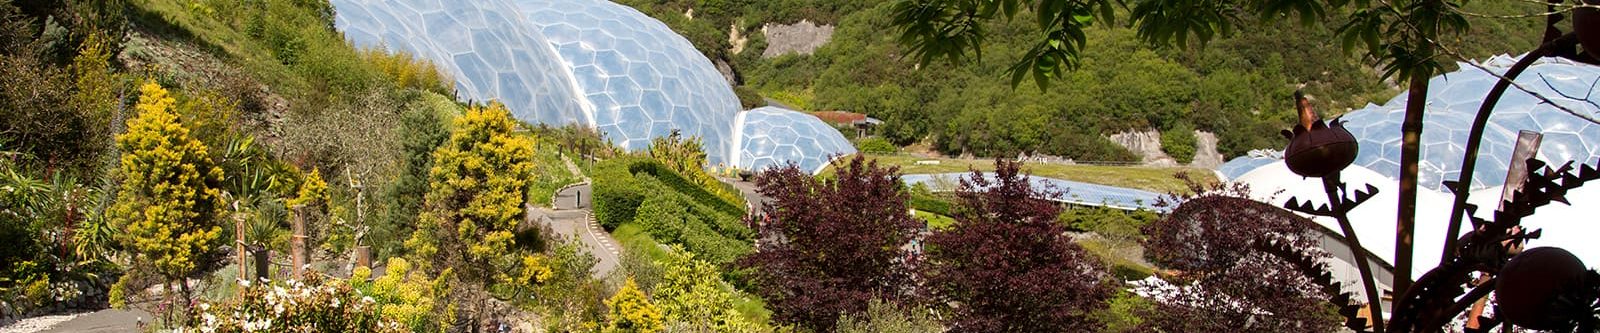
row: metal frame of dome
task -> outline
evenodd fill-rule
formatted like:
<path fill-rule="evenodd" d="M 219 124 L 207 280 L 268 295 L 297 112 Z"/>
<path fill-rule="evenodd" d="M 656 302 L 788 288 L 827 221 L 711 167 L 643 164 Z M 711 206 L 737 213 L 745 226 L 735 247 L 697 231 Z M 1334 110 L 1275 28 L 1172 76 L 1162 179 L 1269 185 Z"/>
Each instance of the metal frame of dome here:
<path fill-rule="evenodd" d="M 801 169 L 815 173 L 819 172 L 838 156 L 856 153 L 855 147 L 835 129 L 811 114 L 774 107 L 760 107 L 740 114 L 736 119 L 735 142 L 739 153 L 732 157 L 732 165 L 748 170 L 760 170 L 781 165 L 786 161 L 795 162 Z"/>
<path fill-rule="evenodd" d="M 1508 164 L 1518 130 L 1531 130 L 1545 134 L 1539 157 L 1551 161 L 1586 161 L 1600 155 L 1600 126 L 1575 118 L 1523 91 L 1513 89 L 1506 92 L 1490 117 L 1483 139 L 1471 188 L 1475 190 L 1502 185 Z M 1445 191 L 1442 182 L 1458 178 L 1465 146 L 1477 109 L 1498 78 L 1466 64 L 1460 64 L 1461 70 L 1432 78 L 1421 146 L 1418 185 L 1438 191 Z M 1407 95 L 1402 94 L 1381 105 L 1370 105 L 1341 117 L 1362 146 L 1354 164 L 1398 180 L 1401 126 Z M 1594 83 L 1600 80 L 1600 66 L 1587 65 L 1560 58 L 1543 58 L 1515 80 L 1520 85 L 1578 112 L 1600 113 L 1600 107 L 1572 97 L 1589 96 Z M 1235 178 L 1264 163 L 1258 157 L 1239 157 L 1223 165 L 1224 175 Z M 1478 63 L 1497 72 L 1503 72 L 1520 57 L 1500 55 Z"/>
<path fill-rule="evenodd" d="M 614 136 L 617 144 L 631 150 L 646 149 L 652 138 L 669 135 L 675 128 L 687 136 L 699 136 L 710 146 L 706 153 L 711 164 L 725 163 L 733 152 L 731 136 L 733 115 L 740 111 L 740 104 L 728 83 L 714 65 L 687 40 L 662 23 L 632 8 L 602 0 L 535 1 L 517 0 L 514 5 L 542 35 L 566 65 L 578 90 L 584 94 L 595 127 Z"/>
<path fill-rule="evenodd" d="M 477 100 L 497 100 L 506 105 L 516 117 L 525 121 L 559 124 L 587 121 L 577 89 L 558 73 L 566 71 L 543 37 L 529 23 L 505 4 L 493 2 L 466 2 L 430 0 L 331 0 L 337 11 L 335 26 L 356 46 L 407 52 L 432 61 L 455 78 L 459 97 Z"/>
<path fill-rule="evenodd" d="M 830 163 L 830 157 L 856 152 L 838 131 L 801 112 L 760 109 L 742 112 L 736 95 L 712 63 L 666 25 L 632 8 L 602 0 L 537 1 L 517 0 L 459 2 L 436 0 L 331 0 L 337 10 L 336 25 L 357 46 L 387 48 L 411 53 L 433 62 L 456 78 L 457 89 L 468 99 L 502 101 L 520 120 L 550 124 L 579 123 L 596 129 L 629 151 L 647 149 L 650 140 L 678 130 L 685 135 L 700 137 L 706 143 L 707 163 L 756 170 L 791 160 L 815 172 Z M 771 130 L 795 132 L 796 136 L 767 136 Z"/>

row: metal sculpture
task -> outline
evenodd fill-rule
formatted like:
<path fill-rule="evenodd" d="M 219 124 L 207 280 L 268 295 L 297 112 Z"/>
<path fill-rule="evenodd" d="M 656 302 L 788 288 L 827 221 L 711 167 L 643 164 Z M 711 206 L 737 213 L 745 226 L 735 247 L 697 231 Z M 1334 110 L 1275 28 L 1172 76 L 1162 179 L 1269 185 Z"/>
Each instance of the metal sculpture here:
<path fill-rule="evenodd" d="M 1395 302 L 1386 326 L 1381 315 L 1373 315 L 1372 332 L 1437 332 L 1475 302 L 1493 292 L 1501 302 L 1496 311 L 1500 318 L 1472 331 L 1488 331 L 1500 324 L 1541 330 L 1593 332 L 1600 329 L 1600 273 L 1587 269 L 1582 261 L 1561 248 L 1541 248 L 1519 253 L 1521 242 L 1540 237 L 1541 231 L 1521 229 L 1521 218 L 1532 215 L 1537 208 L 1554 202 L 1566 203 L 1565 193 L 1600 177 L 1600 171 L 1594 164 L 1575 167 L 1569 162 L 1556 169 L 1534 158 L 1512 162 L 1526 165 L 1527 176 L 1519 182 L 1508 178 L 1507 187 L 1517 186 L 1489 220 L 1473 216 L 1478 207 L 1466 203 L 1469 185 L 1489 115 L 1514 79 L 1540 58 L 1556 56 L 1593 64 L 1600 61 L 1576 50 L 1600 50 L 1600 10 L 1584 6 L 1575 10 L 1577 32 L 1562 34 L 1554 25 L 1564 18 L 1558 13 L 1547 17 L 1546 42 L 1510 67 L 1484 99 L 1471 128 L 1458 180 L 1443 183 L 1455 196 L 1441 263 L 1421 276 Z M 1371 184 L 1347 197 L 1347 185 L 1339 179 L 1339 172 L 1349 164 L 1338 135 L 1343 129 L 1338 120 L 1323 125 L 1297 92 L 1301 123 L 1292 131 L 1283 132 L 1291 140 L 1284 160 L 1297 175 L 1321 178 L 1330 203 L 1321 206 L 1292 197 L 1284 208 L 1312 215 L 1335 217 L 1344 231 L 1346 245 L 1353 249 L 1372 314 L 1382 314 L 1376 283 L 1347 214 L 1378 191 Z M 1364 319 L 1357 316 L 1349 294 L 1343 294 L 1324 270 L 1327 265 L 1305 260 L 1289 249 L 1266 249 L 1299 265 L 1302 272 L 1324 287 L 1347 320 L 1346 327 L 1364 333 L 1369 327 Z M 1473 272 L 1488 273 L 1488 279 L 1467 290 Z M 1471 231 L 1457 239 L 1463 219 L 1472 222 Z M 1356 148 L 1348 148 L 1352 157 Z"/>

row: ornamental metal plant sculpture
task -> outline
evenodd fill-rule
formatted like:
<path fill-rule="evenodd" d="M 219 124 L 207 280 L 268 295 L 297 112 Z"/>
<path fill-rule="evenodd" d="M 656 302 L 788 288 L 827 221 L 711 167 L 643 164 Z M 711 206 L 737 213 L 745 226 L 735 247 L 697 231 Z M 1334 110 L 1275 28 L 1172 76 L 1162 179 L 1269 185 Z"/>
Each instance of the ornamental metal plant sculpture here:
<path fill-rule="evenodd" d="M 1547 41 L 1508 69 L 1484 99 L 1471 128 L 1458 180 L 1443 183 L 1455 196 L 1441 263 L 1422 275 L 1394 301 L 1393 311 L 1385 325 L 1375 279 L 1367 261 L 1368 253 L 1362 246 L 1346 213 L 1378 192 L 1372 185 L 1348 194 L 1348 185 L 1339 179 L 1339 172 L 1349 165 L 1358 148 L 1338 141 L 1343 128 L 1338 120 L 1323 123 L 1297 93 L 1301 122 L 1293 131 L 1283 131 L 1291 140 L 1284 157 L 1291 171 L 1303 176 L 1321 178 L 1330 203 L 1321 206 L 1292 197 L 1284 208 L 1312 215 L 1337 218 L 1345 236 L 1343 240 L 1353 251 L 1372 315 L 1370 329 L 1376 332 L 1437 332 L 1480 299 L 1494 292 L 1498 300 L 1497 318 L 1469 331 L 1488 331 L 1503 323 L 1507 332 L 1511 326 L 1561 332 L 1594 332 L 1600 329 L 1600 273 L 1587 269 L 1580 259 L 1560 248 L 1538 248 L 1521 253 L 1519 243 L 1540 237 L 1541 230 L 1527 231 L 1520 226 L 1522 219 L 1533 214 L 1537 208 L 1555 202 L 1566 204 L 1565 193 L 1600 177 L 1600 170 L 1593 164 L 1574 167 L 1572 161 L 1555 168 L 1535 158 L 1511 162 L 1526 165 L 1527 177 L 1519 183 L 1508 179 L 1507 186 L 1519 186 L 1489 219 L 1476 217 L 1477 206 L 1465 203 L 1488 117 L 1514 79 L 1540 58 L 1558 56 L 1592 64 L 1599 62 L 1592 56 L 1577 53 L 1580 46 L 1588 50 L 1600 50 L 1600 11 L 1590 7 L 1577 8 L 1577 32 L 1561 34 L 1554 24 L 1563 18 L 1558 13 L 1547 17 Z M 1357 317 L 1358 306 L 1346 304 L 1352 297 L 1342 292 L 1323 269 L 1327 266 L 1302 261 L 1302 271 L 1324 285 L 1352 331 L 1368 331 L 1367 319 Z M 1473 272 L 1486 273 L 1488 279 L 1467 290 Z M 1458 238 L 1462 219 L 1471 220 L 1471 231 Z M 1293 251 L 1272 251 L 1281 256 L 1295 257 Z"/>

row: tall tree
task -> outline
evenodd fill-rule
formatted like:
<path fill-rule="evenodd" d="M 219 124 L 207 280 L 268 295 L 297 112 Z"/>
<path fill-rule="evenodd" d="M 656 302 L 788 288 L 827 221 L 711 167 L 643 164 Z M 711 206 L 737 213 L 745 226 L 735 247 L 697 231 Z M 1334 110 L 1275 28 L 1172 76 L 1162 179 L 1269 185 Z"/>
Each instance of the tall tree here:
<path fill-rule="evenodd" d="M 924 271 L 936 304 L 947 305 L 952 316 L 950 324 L 953 330 L 967 332 L 1095 332 L 1101 327 L 1090 313 L 1105 307 L 1112 290 L 1104 264 L 1073 242 L 1065 227 L 1056 221 L 1060 208 L 1051 199 L 1058 198 L 1062 192 L 1048 188 L 1036 188 L 1021 171 L 1020 162 L 997 160 L 993 179 L 975 170 L 969 179 L 962 179 L 958 194 L 960 205 L 953 228 L 936 232 L 927 238 L 927 265 Z"/>
<path fill-rule="evenodd" d="M 188 284 L 181 282 L 200 267 L 210 252 L 222 243 L 218 215 L 222 213 L 221 194 L 222 170 L 214 164 L 205 145 L 189 135 L 189 131 L 173 110 L 175 100 L 158 84 L 152 82 L 142 85 L 136 117 L 127 123 L 127 133 L 115 137 L 121 153 L 120 170 L 123 177 L 116 201 L 109 213 L 116 228 L 125 231 L 123 241 L 133 254 L 137 265 L 150 268 L 157 274 L 179 287 L 186 299 L 189 295 Z"/>
<path fill-rule="evenodd" d="M 768 301 L 776 321 L 822 332 L 832 331 L 839 315 L 862 312 L 873 298 L 899 302 L 912 287 L 912 263 L 905 248 L 924 226 L 908 214 L 909 193 L 904 190 L 895 167 L 884 168 L 859 156 L 839 165 L 833 179 L 817 179 L 793 164 L 764 172 L 755 179 L 760 193 L 772 199 L 750 223 L 757 225 L 759 237 L 757 251 L 741 260 L 741 265 L 751 268 L 756 292 Z"/>
<path fill-rule="evenodd" d="M 486 286 L 511 277 L 505 272 L 517 272 L 522 258 L 513 253 L 514 230 L 523 217 L 529 182 L 534 169 L 533 144 L 529 138 L 512 133 L 515 123 L 503 105 L 495 103 L 485 107 L 473 107 L 455 121 L 450 139 L 433 153 L 434 164 L 429 176 L 431 187 L 425 198 L 425 209 L 419 221 L 421 225 L 406 244 L 414 255 L 438 265 L 432 270 L 450 269 L 463 282 L 477 286 Z M 457 296 L 476 319 L 484 320 L 487 296 L 462 287 Z"/>

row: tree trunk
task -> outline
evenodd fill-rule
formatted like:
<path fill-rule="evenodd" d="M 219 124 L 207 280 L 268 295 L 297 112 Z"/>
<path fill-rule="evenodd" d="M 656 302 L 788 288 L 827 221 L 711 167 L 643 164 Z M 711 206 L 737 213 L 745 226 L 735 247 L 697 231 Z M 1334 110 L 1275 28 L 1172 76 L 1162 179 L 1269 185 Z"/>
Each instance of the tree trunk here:
<path fill-rule="evenodd" d="M 181 305 L 176 305 L 182 308 L 179 323 L 184 327 L 189 327 L 191 319 L 195 317 L 193 312 L 192 299 L 193 301 L 192 291 L 187 282 L 187 278 L 180 278 L 179 282 L 181 293 Z"/>
<path fill-rule="evenodd" d="M 1410 79 L 1407 103 L 1402 127 L 1401 168 L 1398 193 L 1399 199 L 1397 217 L 1394 280 L 1390 283 L 1395 294 L 1402 295 L 1412 282 L 1410 277 L 1412 264 L 1418 177 L 1418 169 L 1420 153 L 1420 140 L 1423 130 L 1423 118 L 1427 100 L 1427 93 L 1430 77 L 1419 77 Z"/>

